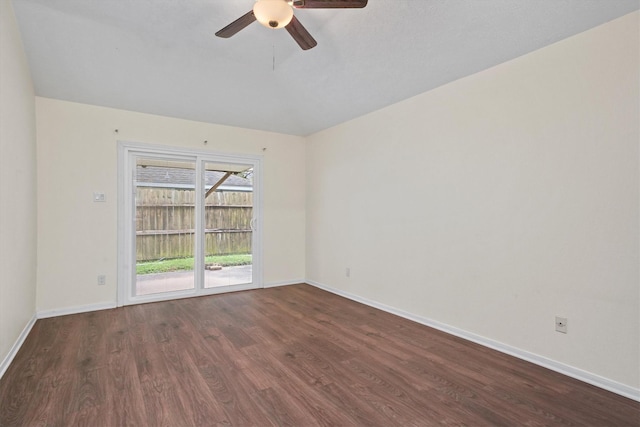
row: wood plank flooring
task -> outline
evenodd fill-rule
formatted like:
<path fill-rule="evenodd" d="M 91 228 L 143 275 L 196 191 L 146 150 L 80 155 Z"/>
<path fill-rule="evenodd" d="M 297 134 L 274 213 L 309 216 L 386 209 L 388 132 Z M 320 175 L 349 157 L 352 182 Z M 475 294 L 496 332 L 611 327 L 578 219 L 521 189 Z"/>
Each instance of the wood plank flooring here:
<path fill-rule="evenodd" d="M 570 425 L 589 426 L 640 426 L 640 403 L 633 401 L 514 358 L 307 285 L 299 285 L 140 305 L 103 311 L 38 320 L 0 383 L 0 426 L 319 426 L 429 426 L 433 425 L 506 426 Z"/>

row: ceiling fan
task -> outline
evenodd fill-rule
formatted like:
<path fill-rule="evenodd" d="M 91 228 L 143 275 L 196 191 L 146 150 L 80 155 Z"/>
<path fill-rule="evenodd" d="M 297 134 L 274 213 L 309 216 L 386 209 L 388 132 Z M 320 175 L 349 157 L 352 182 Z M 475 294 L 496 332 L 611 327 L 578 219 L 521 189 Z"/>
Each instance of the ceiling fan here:
<path fill-rule="evenodd" d="M 252 10 L 230 24 L 215 33 L 217 37 L 228 38 L 234 35 L 252 23 L 257 20 L 263 25 L 269 28 L 276 29 L 284 27 L 304 51 L 315 47 L 317 43 L 307 30 L 293 14 L 293 9 L 350 8 L 364 8 L 367 4 L 368 0 L 257 0 Z"/>

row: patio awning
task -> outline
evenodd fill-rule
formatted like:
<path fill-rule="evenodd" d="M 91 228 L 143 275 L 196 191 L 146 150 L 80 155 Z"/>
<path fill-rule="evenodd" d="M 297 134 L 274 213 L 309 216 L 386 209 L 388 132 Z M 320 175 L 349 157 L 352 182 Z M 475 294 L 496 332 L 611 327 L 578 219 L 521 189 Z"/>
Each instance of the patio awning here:
<path fill-rule="evenodd" d="M 144 167 L 150 166 L 167 168 L 188 169 L 195 169 L 195 163 L 190 161 L 186 161 L 164 160 L 143 158 L 138 160 L 136 165 Z M 210 171 L 214 171 L 236 173 L 244 172 L 252 167 L 252 165 L 224 163 L 217 163 L 205 162 L 205 170 Z"/>

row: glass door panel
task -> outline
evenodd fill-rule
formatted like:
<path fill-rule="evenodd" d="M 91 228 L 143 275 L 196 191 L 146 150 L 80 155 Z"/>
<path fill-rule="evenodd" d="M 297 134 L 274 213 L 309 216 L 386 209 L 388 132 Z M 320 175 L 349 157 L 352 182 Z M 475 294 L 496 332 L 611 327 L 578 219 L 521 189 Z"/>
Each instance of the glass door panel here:
<path fill-rule="evenodd" d="M 118 293 L 118 305 L 125 305 L 257 288 L 262 286 L 261 234 L 259 229 L 261 206 L 261 159 L 257 156 L 237 156 L 125 143 L 119 143 L 119 197 L 124 202 L 119 206 Z"/>
<path fill-rule="evenodd" d="M 136 264 L 134 296 L 157 294 L 195 289 L 194 258 L 196 218 L 196 203 L 195 190 L 196 174 L 195 161 L 156 158 L 152 157 L 136 157 L 135 170 L 135 200 L 134 204 L 135 222 L 135 258 Z"/>
<path fill-rule="evenodd" d="M 249 284 L 253 282 L 253 264 L 252 255 L 253 233 L 253 169 L 250 165 L 224 164 L 205 162 L 204 167 L 204 277 L 204 288 L 213 288 Z"/>

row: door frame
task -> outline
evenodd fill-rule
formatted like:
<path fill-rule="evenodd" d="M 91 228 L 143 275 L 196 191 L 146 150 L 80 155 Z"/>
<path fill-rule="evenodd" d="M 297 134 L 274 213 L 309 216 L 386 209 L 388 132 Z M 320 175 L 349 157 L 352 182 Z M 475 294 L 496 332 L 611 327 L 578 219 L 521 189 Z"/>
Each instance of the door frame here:
<path fill-rule="evenodd" d="M 262 155 L 234 154 L 144 143 L 118 141 L 118 197 L 117 230 L 118 234 L 117 275 L 117 306 L 159 301 L 250 289 L 263 288 L 263 263 L 262 242 L 263 238 Z M 200 206 L 201 213 L 196 213 L 195 260 L 195 286 L 193 290 L 170 292 L 140 296 L 133 295 L 133 286 L 135 279 L 135 255 L 133 251 L 135 244 L 135 218 L 134 214 L 135 204 L 133 191 L 134 169 L 131 160 L 134 155 L 145 156 L 166 156 L 195 161 L 196 167 L 196 177 L 195 190 L 197 195 L 203 194 L 204 184 L 202 178 L 202 166 L 204 162 L 239 164 L 250 164 L 253 168 L 253 197 L 252 222 L 254 226 L 252 232 L 252 283 L 218 288 L 204 288 L 204 267 L 198 255 L 204 251 L 204 236 L 200 236 L 204 210 L 203 202 Z"/>

